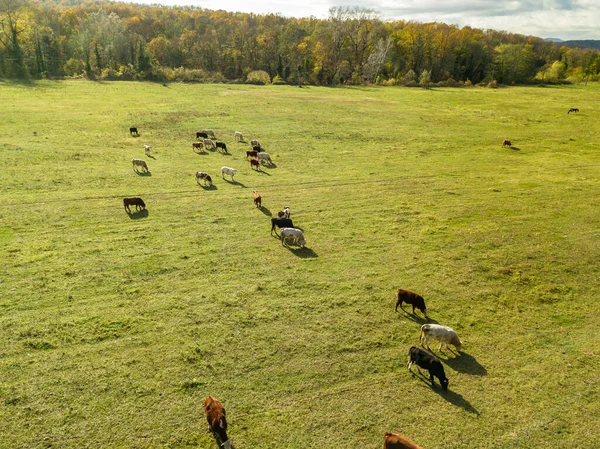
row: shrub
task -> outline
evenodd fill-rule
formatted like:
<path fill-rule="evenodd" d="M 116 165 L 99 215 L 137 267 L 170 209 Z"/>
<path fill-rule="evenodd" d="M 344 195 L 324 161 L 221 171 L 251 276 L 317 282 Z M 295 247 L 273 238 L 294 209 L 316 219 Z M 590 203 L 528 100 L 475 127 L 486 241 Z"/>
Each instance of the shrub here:
<path fill-rule="evenodd" d="M 270 84 L 270 78 L 269 74 L 265 71 L 261 70 L 256 70 L 248 73 L 246 80 L 247 83 L 259 85 L 266 85 Z"/>
<path fill-rule="evenodd" d="M 447 79 L 446 83 L 448 87 L 456 87 L 458 86 L 458 82 L 452 78 L 451 77 Z"/>
<path fill-rule="evenodd" d="M 272 83 L 274 85 L 282 85 L 286 84 L 285 80 L 280 77 L 278 75 L 273 78 Z"/>
<path fill-rule="evenodd" d="M 85 69 L 84 62 L 79 59 L 75 58 L 71 58 L 65 63 L 64 68 L 65 75 L 70 76 L 79 76 L 84 73 Z"/>
<path fill-rule="evenodd" d="M 470 79 L 467 78 L 467 79 L 464 84 L 467 87 L 471 87 L 473 85 Z"/>
<path fill-rule="evenodd" d="M 405 85 L 409 85 L 407 84 L 413 82 L 416 80 L 416 76 L 415 72 L 411 69 L 404 75 L 402 79 L 402 83 Z"/>
<path fill-rule="evenodd" d="M 497 81 L 495 80 L 491 80 L 493 81 L 488 82 L 487 87 L 490 88 L 498 88 Z"/>

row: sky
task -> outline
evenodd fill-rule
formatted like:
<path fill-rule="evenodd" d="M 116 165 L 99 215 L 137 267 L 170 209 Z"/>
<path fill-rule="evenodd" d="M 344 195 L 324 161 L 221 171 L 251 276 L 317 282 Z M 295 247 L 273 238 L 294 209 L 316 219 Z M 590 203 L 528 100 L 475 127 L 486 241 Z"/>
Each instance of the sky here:
<path fill-rule="evenodd" d="M 189 5 L 214 10 L 223 10 L 233 12 L 251 12 L 256 14 L 277 13 L 287 17 L 307 17 L 311 16 L 324 19 L 328 17 L 329 8 L 336 6 L 358 6 L 372 9 L 380 13 L 382 20 L 412 20 L 422 22 L 440 22 L 476 28 L 503 30 L 510 32 L 547 38 L 574 39 L 600 39 L 600 0 L 336 0 L 262 0 L 258 1 L 238 0 L 129 0 L 137 3 L 175 5 Z"/>

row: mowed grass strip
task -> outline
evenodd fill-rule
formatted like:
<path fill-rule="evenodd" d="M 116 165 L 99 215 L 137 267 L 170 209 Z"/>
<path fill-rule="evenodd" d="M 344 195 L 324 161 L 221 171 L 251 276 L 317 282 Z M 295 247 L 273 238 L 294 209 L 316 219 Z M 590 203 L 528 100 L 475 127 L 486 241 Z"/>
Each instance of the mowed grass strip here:
<path fill-rule="evenodd" d="M 464 89 L 346 88 L 128 83 L 42 82 L 27 84 L 0 83 L 0 361 L 0 447 L 15 448 L 151 448 L 216 447 L 203 415 L 202 400 L 210 393 L 225 405 L 235 448 L 380 448 L 384 431 L 400 431 L 426 448 L 593 448 L 597 446 L 599 383 L 599 224 L 598 85 L 543 88 Z M 464 343 L 464 354 L 440 353 L 450 384 L 446 394 L 406 370 L 407 349 L 418 342 L 422 317 L 394 311 L 394 292 L 399 286 L 423 294 L 432 320 L 455 328 Z M 308 248 L 288 250 L 270 234 L 270 217 L 289 204 L 294 223 L 304 229 Z M 195 131 L 212 128 L 231 154 L 192 152 Z M 245 157 L 251 139 L 258 139 L 275 163 L 253 171 Z M 148 213 L 126 215 L 122 201 L 124 196 L 142 196 Z M 195 171 L 208 171 L 216 187 L 207 190 L 196 184 Z M 146 159 L 150 175 L 135 174 L 130 159 Z M 221 165 L 239 169 L 234 182 L 221 179 Z M 253 207 L 252 190 L 261 192 L 264 210 Z M 246 143 L 235 143 L 234 131 L 242 131 Z M 143 144 L 151 145 L 153 158 L 145 157 Z M 141 137 L 130 137 L 130 126 L 137 126 Z M 512 140 L 513 148 L 501 148 L 503 139 Z M 566 114 L 570 107 L 579 107 L 580 114 Z"/>

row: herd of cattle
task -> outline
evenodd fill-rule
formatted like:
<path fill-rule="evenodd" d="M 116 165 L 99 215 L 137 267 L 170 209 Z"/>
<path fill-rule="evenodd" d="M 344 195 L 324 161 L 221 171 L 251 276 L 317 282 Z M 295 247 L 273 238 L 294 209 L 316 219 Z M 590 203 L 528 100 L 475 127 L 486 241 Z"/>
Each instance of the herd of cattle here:
<path fill-rule="evenodd" d="M 303 249 L 306 244 L 303 230 L 294 226 L 290 218 L 289 205 L 279 212 L 278 217 L 271 219 L 271 235 L 279 237 L 283 246 L 299 246 Z M 221 150 L 225 154 L 229 154 L 226 143 L 217 140 L 214 131 L 206 129 L 195 133 L 197 141 L 192 143 L 193 152 L 200 153 L 207 149 Z M 250 140 L 251 151 L 246 151 L 246 158 L 249 162 L 252 169 L 260 170 L 262 164 L 274 165 L 270 155 L 263 151 L 259 140 Z M 125 197 L 123 201 L 125 211 L 130 214 L 131 212 L 130 206 L 136 206 L 136 211 L 145 210 L 146 206 L 143 200 L 138 197 Z M 213 179 L 209 173 L 199 170 L 195 175 L 197 184 L 207 187 L 213 186 Z M 150 173 L 147 163 L 143 159 L 134 158 L 132 162 L 133 170 L 137 173 Z M 221 169 L 222 178 L 230 177 L 232 182 L 238 170 L 224 165 Z M 254 191 L 254 203 L 258 208 L 262 208 L 261 198 L 257 191 Z M 240 131 L 235 131 L 234 138 L 236 142 L 245 143 L 243 135 Z M 131 136 L 136 137 L 140 136 L 137 126 L 129 129 Z M 151 157 L 152 147 L 144 144 L 145 155 Z M 277 227 L 281 234 L 277 234 Z"/>

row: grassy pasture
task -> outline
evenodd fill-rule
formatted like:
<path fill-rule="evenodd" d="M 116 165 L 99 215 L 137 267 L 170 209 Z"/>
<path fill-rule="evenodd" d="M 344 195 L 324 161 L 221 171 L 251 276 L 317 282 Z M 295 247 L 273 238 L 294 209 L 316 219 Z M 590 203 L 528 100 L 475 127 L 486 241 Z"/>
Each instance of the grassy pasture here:
<path fill-rule="evenodd" d="M 104 83 L 72 82 L 0 83 L 0 441 L 0 448 L 217 448 L 203 417 L 202 400 L 209 392 L 225 404 L 235 448 L 380 448 L 384 431 L 401 431 L 426 448 L 598 448 L 600 421 L 600 305 L 599 223 L 600 159 L 599 86 L 489 89 L 325 88 L 314 87 Z M 406 370 L 407 349 L 418 341 L 421 317 L 392 311 L 398 286 L 422 293 L 434 321 L 456 328 L 464 343 L 464 355 L 441 354 L 450 384 L 446 394 Z M 290 251 L 269 235 L 269 216 L 289 204 L 294 222 L 306 231 L 307 249 Z M 276 164 L 256 173 L 244 159 L 248 144 L 233 142 L 236 129 L 261 142 Z M 232 155 L 192 153 L 194 132 L 213 128 Z M 129 216 L 123 211 L 122 197 L 135 195 L 145 199 L 149 213 Z M 195 184 L 195 171 L 210 172 L 216 188 L 207 190 Z M 130 164 L 134 156 L 148 161 L 150 176 L 136 175 Z M 239 169 L 233 184 L 219 177 L 222 164 Z M 261 191 L 264 211 L 252 207 L 253 189 Z M 154 158 L 145 157 L 142 144 L 152 145 Z M 142 137 L 130 137 L 128 127 L 137 125 Z M 505 137 L 517 148 L 500 148 Z M 582 112 L 567 115 L 570 106 Z"/>

